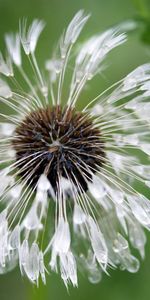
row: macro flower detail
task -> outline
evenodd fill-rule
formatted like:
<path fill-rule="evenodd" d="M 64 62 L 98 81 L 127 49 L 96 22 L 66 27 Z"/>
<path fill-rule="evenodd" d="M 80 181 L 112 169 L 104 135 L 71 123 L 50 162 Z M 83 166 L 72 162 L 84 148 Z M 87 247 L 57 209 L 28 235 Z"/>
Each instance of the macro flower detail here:
<path fill-rule="evenodd" d="M 86 86 L 94 76 L 100 74 L 104 68 L 104 60 L 110 51 L 126 42 L 128 36 L 123 32 L 124 26 L 117 26 L 92 37 L 76 48 L 77 41 L 89 17 L 81 10 L 74 17 L 63 34 L 51 58 L 46 61 L 43 70 L 39 65 L 35 53 L 38 40 L 45 25 L 43 21 L 36 20 L 28 27 L 25 18 L 19 25 L 19 33 L 5 35 L 7 53 L 6 58 L 0 52 L 0 99 L 1 103 L 0 124 L 0 141 L 1 145 L 0 156 L 1 165 L 0 178 L 0 273 L 4 274 L 19 265 L 21 274 L 27 276 L 31 282 L 38 284 L 40 278 L 46 285 L 46 273 L 54 271 L 60 274 L 66 286 L 71 283 L 74 287 L 78 285 L 78 271 L 84 272 L 92 283 L 100 282 L 103 272 L 109 274 L 109 268 L 120 268 L 133 273 L 139 270 L 139 260 L 131 252 L 132 248 L 136 248 L 143 260 L 146 240 L 144 228 L 150 229 L 150 203 L 148 197 L 150 182 L 150 165 L 149 161 L 150 151 L 150 116 L 150 63 L 139 66 L 125 77 L 108 88 L 96 97 L 90 100 L 87 105 L 82 105 L 81 94 Z M 27 58 L 28 70 L 24 65 L 23 51 Z M 142 192 L 144 186 L 147 190 L 147 194 Z M 78 109 L 78 100 L 83 109 Z"/>

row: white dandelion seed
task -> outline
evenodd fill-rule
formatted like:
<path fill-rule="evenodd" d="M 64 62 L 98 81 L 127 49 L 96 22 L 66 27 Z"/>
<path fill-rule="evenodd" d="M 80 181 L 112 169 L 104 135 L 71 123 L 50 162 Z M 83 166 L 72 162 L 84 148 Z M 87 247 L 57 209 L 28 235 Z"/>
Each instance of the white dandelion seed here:
<path fill-rule="evenodd" d="M 74 46 L 81 32 L 89 17 L 81 10 L 75 16 L 63 34 L 52 58 L 45 62 L 47 71 L 41 70 L 36 59 L 35 52 L 38 39 L 44 27 L 44 21 L 34 20 L 28 30 L 26 20 L 20 23 L 19 34 L 5 36 L 8 55 L 6 61 L 0 53 L 0 72 L 3 76 L 0 80 L 0 101 L 10 109 L 10 113 L 6 114 L 6 109 L 0 113 L 0 141 L 1 145 L 0 154 L 1 165 L 0 180 L 0 199 L 1 203 L 0 222 L 0 274 L 6 273 L 19 264 L 22 275 L 26 275 L 30 281 L 38 285 L 40 278 L 46 285 L 46 275 L 50 270 L 59 272 L 66 286 L 70 283 L 74 286 L 78 285 L 77 272 L 81 269 L 85 272 L 91 282 L 96 283 L 101 280 L 102 272 L 109 273 L 109 267 L 136 272 L 139 268 L 139 260 L 131 254 L 132 247 L 138 250 L 143 259 L 146 240 L 144 228 L 150 229 L 150 201 L 140 190 L 140 183 L 148 190 L 150 186 L 150 165 L 149 161 L 150 149 L 150 101 L 150 63 L 138 67 L 124 78 L 93 99 L 81 111 L 77 111 L 76 104 L 85 86 L 94 76 L 102 71 L 104 66 L 103 61 L 111 50 L 125 42 L 128 37 L 123 32 L 124 26 L 118 26 L 90 38 L 82 45 L 76 54 L 68 92 L 68 97 L 64 105 L 63 100 L 65 77 Z M 36 76 L 26 74 L 23 68 L 21 53 L 21 44 L 28 59 L 31 69 Z M 14 63 L 23 78 L 19 81 L 13 72 Z M 11 84 L 7 81 L 11 75 Z"/>

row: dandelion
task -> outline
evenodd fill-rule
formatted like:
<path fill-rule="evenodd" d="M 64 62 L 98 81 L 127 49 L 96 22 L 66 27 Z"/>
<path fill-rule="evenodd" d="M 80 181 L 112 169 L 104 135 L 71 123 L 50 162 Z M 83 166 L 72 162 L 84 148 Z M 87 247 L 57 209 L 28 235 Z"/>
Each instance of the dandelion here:
<path fill-rule="evenodd" d="M 150 105 L 149 101 L 150 93 L 150 64 L 139 66 L 124 78 L 110 87 L 87 104 L 80 112 L 77 108 L 77 103 L 84 88 L 95 75 L 102 72 L 104 65 L 104 60 L 111 50 L 125 42 L 127 38 L 120 26 L 109 29 L 103 33 L 90 38 L 77 49 L 75 45 L 80 34 L 89 17 L 81 10 L 75 16 L 63 34 L 51 59 L 47 60 L 45 64 L 45 70 L 41 71 L 35 55 L 36 48 L 38 39 L 45 25 L 42 21 L 35 20 L 28 29 L 26 20 L 20 21 L 19 34 L 7 34 L 5 38 L 7 51 L 7 58 L 0 54 L 0 99 L 2 106 L 0 129 L 1 141 L 0 157 L 1 161 L 0 182 L 1 209 L 0 218 L 0 274 L 11 270 L 19 263 L 21 275 L 26 275 L 30 281 L 38 285 L 39 279 L 46 283 L 46 273 L 52 271 L 59 272 L 66 286 L 72 282 L 73 286 L 78 286 L 77 274 L 79 270 L 85 273 L 91 282 L 95 283 L 100 281 L 102 272 L 108 273 L 110 268 L 119 268 L 135 273 L 139 268 L 139 260 L 130 253 L 132 248 L 136 248 L 143 259 L 146 240 L 144 228 L 150 229 L 150 203 L 148 199 L 148 193 L 150 185 L 150 165 L 149 161 L 150 149 Z M 27 73 L 23 64 L 23 58 L 22 51 L 24 51 L 31 70 Z M 66 90 L 65 81 L 70 88 Z M 9 110 L 6 114 L 6 104 Z M 71 69 L 67 66 L 72 63 Z"/>

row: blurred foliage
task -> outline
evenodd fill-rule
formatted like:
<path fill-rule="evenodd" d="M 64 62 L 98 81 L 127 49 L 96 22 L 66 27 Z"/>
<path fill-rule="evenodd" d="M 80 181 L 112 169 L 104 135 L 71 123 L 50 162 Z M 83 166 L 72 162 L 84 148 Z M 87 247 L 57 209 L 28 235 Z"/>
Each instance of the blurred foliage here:
<path fill-rule="evenodd" d="M 131 33 L 128 42 L 124 45 L 113 51 L 106 62 L 108 68 L 102 76 L 97 76 L 86 90 L 81 100 L 82 104 L 89 101 L 90 98 L 96 95 L 113 83 L 120 79 L 137 66 L 148 61 L 149 61 L 150 54 L 140 40 L 139 35 L 146 44 L 150 44 L 150 16 L 149 12 L 150 0 L 94 0 L 0 0 L 0 48 L 4 50 L 3 36 L 5 32 L 17 31 L 19 19 L 23 17 L 28 17 L 29 21 L 35 18 L 42 18 L 46 21 L 47 25 L 40 41 L 37 53 L 39 62 L 42 63 L 46 58 L 50 57 L 52 50 L 64 28 L 78 9 L 83 8 L 88 12 L 91 12 L 92 16 L 80 39 L 85 40 L 90 34 L 94 34 L 114 25 L 136 17 L 141 23 L 143 27 L 142 32 Z M 52 274 L 47 277 L 47 283 L 46 287 L 40 284 L 40 288 L 38 289 L 30 284 L 25 278 L 21 278 L 20 273 L 18 269 L 6 275 L 0 277 L 0 300 L 61 300 L 66 299 L 77 300 L 106 300 L 142 300 L 149 300 L 150 290 L 149 276 L 150 274 L 150 254 L 149 256 L 150 238 L 146 248 L 146 257 L 145 261 L 141 263 L 140 271 L 136 274 L 132 274 L 116 270 L 110 270 L 110 276 L 103 275 L 102 281 L 97 285 L 92 285 L 81 274 L 79 277 L 79 287 L 77 290 L 70 287 L 68 293 L 59 276 Z"/>
<path fill-rule="evenodd" d="M 143 32 L 141 36 L 141 40 L 146 44 L 150 46 L 150 20 L 144 20 L 144 26 L 145 24 Z"/>
<path fill-rule="evenodd" d="M 136 9 L 140 16 L 146 19 L 148 19 L 150 16 L 150 1 L 148 0 L 132 0 L 133 4 L 134 4 Z"/>
<path fill-rule="evenodd" d="M 140 36 L 141 37 L 141 41 L 147 45 L 149 45 L 150 47 L 150 1 L 148 0 L 132 0 L 133 3 L 135 7 L 137 16 L 136 17 L 136 18 L 142 29 L 142 32 Z"/>

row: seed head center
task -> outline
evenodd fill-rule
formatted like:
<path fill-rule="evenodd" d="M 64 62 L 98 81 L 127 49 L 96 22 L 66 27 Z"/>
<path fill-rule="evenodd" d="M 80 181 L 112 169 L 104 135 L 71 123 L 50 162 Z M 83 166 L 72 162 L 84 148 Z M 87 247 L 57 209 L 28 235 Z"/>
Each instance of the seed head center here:
<path fill-rule="evenodd" d="M 34 111 L 27 115 L 16 129 L 15 135 L 12 144 L 16 152 L 16 163 L 19 170 L 19 175 L 28 182 L 29 185 L 35 187 L 40 176 L 45 173 L 51 184 L 55 192 L 56 192 L 60 176 L 67 178 L 79 188 L 84 191 L 87 190 L 87 182 L 92 180 L 92 175 L 96 172 L 97 168 L 102 166 L 105 155 L 104 152 L 104 144 L 100 130 L 94 127 L 92 118 L 86 113 L 79 112 L 74 109 L 66 107 L 64 109 L 59 106 L 49 107 L 48 107 Z"/>

